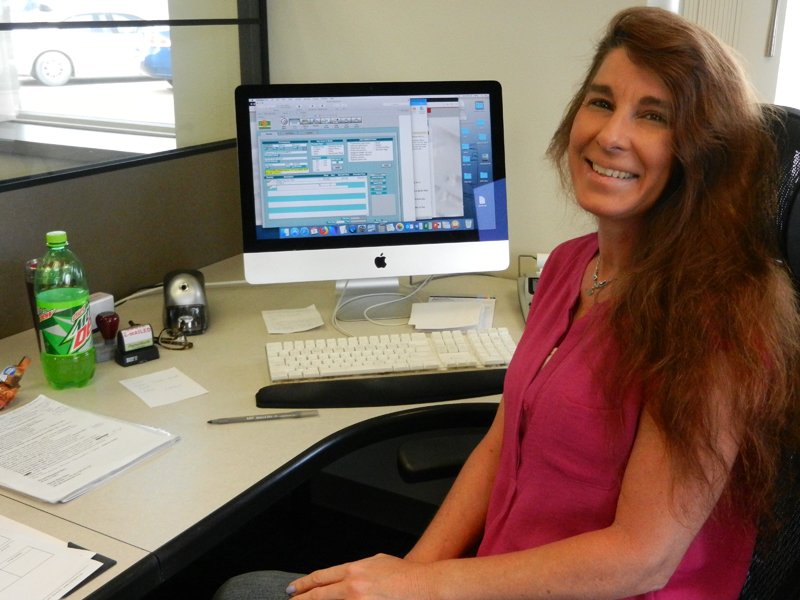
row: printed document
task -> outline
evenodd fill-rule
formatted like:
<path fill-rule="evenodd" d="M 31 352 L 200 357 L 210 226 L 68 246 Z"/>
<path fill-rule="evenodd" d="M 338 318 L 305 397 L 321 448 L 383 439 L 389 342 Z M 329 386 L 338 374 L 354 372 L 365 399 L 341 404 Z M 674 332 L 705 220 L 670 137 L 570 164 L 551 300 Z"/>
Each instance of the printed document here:
<path fill-rule="evenodd" d="M 94 559 L 95 553 L 87 550 L 72 548 L 65 542 L 0 515 L 0 600 L 56 600 L 61 598 L 101 567 L 102 563 Z"/>
<path fill-rule="evenodd" d="M 71 407 L 41 395 L 34 400 L 0 415 L 0 485 L 51 503 L 66 502 L 75 498 L 128 467 L 178 441 L 179 437 L 162 430 L 118 420 Z"/>

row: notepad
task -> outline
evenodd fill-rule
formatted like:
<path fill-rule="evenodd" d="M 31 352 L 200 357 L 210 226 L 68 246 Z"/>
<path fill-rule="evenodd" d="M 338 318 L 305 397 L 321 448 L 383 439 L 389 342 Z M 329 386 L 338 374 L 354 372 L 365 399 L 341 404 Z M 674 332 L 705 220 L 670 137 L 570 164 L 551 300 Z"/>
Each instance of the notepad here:
<path fill-rule="evenodd" d="M 163 430 L 111 418 L 71 407 L 41 395 L 35 400 L 0 414 L 0 486 L 5 487 L 50 503 L 67 502 L 83 494 L 136 463 L 176 443 L 179 437 Z"/>

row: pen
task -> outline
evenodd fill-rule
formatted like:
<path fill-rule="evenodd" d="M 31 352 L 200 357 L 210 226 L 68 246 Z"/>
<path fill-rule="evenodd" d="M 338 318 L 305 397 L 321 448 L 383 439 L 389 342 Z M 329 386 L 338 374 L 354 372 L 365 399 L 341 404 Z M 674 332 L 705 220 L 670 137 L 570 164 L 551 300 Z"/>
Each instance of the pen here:
<path fill-rule="evenodd" d="M 310 417 L 319 415 L 319 410 L 296 410 L 296 411 L 277 413 L 268 413 L 255 415 L 231 417 L 212 419 L 207 422 L 210 424 L 219 424 L 242 423 L 270 420 Z"/>

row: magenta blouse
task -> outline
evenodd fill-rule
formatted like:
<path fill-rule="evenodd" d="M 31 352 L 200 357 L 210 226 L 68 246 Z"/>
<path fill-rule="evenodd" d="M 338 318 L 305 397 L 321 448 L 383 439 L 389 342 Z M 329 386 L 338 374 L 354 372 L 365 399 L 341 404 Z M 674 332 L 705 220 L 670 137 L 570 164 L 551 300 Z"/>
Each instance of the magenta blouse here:
<path fill-rule="evenodd" d="M 526 328 L 507 373 L 504 391 L 505 416 L 503 446 L 479 555 L 491 555 L 532 548 L 612 524 L 624 472 L 635 437 L 643 400 L 639 390 L 617 399 L 620 406 L 612 406 L 604 392 L 601 371 L 615 355 L 614 341 L 595 332 L 605 306 L 600 302 L 575 323 L 570 317 L 577 304 L 583 272 L 598 250 L 596 233 L 564 243 L 551 253 L 537 288 Z M 717 508 L 698 534 L 665 589 L 638 597 L 647 600 L 737 599 L 749 565 L 755 538 L 755 528 L 748 522 Z M 559 348 L 548 361 L 552 349 Z"/>

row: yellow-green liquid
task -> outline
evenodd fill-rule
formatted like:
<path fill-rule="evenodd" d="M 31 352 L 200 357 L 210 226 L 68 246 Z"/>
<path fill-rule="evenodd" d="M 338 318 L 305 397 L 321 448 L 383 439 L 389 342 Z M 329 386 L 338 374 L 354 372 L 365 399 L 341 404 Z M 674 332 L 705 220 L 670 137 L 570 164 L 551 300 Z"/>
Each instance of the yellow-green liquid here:
<path fill-rule="evenodd" d="M 87 350 L 74 354 L 61 355 L 49 353 L 45 350 L 41 354 L 41 360 L 44 374 L 48 382 L 53 388 L 60 389 L 71 387 L 82 387 L 88 384 L 95 372 L 95 348 L 89 343 Z M 56 310 L 68 308 L 86 303 L 88 299 L 88 292 L 80 288 L 55 288 L 39 292 L 36 297 L 36 301 L 38 309 L 52 309 Z"/>

